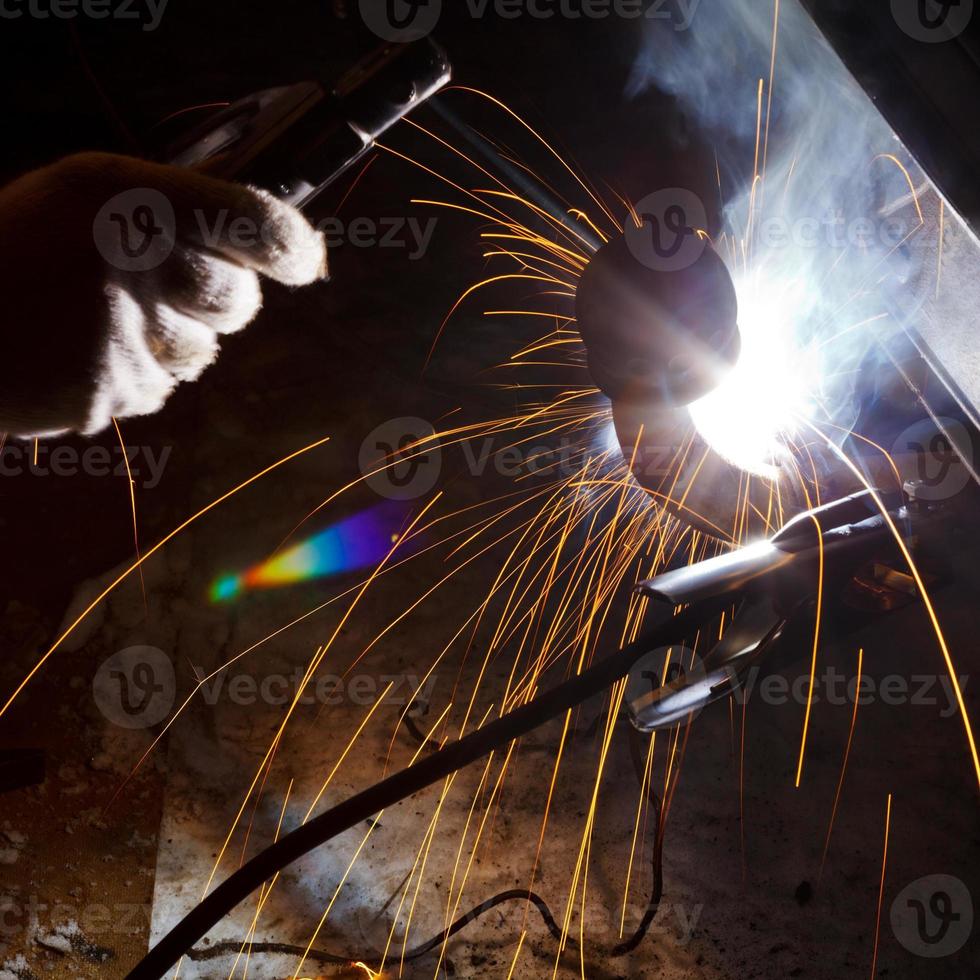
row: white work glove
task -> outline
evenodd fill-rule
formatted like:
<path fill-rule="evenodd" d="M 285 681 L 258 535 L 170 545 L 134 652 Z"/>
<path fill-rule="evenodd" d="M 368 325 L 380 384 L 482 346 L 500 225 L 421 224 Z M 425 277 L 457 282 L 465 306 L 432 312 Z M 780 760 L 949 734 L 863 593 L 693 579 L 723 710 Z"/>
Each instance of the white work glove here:
<path fill-rule="evenodd" d="M 263 191 L 216 179 L 199 172 L 109 154 L 85 153 L 29 173 L 0 190 L 0 355 L 3 359 L 3 378 L 0 382 L 0 434 L 35 436 L 71 430 L 93 435 L 116 419 L 156 412 L 179 382 L 196 379 L 217 355 L 219 335 L 239 330 L 254 318 L 262 303 L 257 272 L 288 285 L 304 285 L 327 275 L 324 238 L 297 211 Z"/>

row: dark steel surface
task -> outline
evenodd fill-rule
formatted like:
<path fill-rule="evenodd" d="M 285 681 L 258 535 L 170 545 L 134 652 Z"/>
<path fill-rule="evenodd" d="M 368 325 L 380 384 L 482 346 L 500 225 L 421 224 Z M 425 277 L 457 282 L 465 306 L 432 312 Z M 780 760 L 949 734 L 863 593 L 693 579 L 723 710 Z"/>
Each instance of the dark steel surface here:
<path fill-rule="evenodd" d="M 942 193 L 976 233 L 980 232 L 980 128 L 977 124 L 976 108 L 980 91 L 980 23 L 975 13 L 965 31 L 944 41 L 930 44 L 909 36 L 893 16 L 890 0 L 801 0 L 839 56 Z"/>

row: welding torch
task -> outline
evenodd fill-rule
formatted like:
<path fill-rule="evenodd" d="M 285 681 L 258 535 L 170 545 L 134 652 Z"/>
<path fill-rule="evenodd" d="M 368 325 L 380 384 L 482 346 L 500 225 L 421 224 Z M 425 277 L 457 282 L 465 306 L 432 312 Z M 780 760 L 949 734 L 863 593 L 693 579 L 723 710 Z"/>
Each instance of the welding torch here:
<path fill-rule="evenodd" d="M 217 177 L 244 182 L 266 189 L 293 207 L 303 208 L 373 149 L 379 136 L 446 85 L 451 76 L 451 66 L 445 51 L 430 37 L 407 44 L 386 44 L 365 57 L 332 85 L 317 80 L 255 92 L 216 113 L 172 146 L 167 153 L 170 163 L 181 166 L 203 166 Z"/>

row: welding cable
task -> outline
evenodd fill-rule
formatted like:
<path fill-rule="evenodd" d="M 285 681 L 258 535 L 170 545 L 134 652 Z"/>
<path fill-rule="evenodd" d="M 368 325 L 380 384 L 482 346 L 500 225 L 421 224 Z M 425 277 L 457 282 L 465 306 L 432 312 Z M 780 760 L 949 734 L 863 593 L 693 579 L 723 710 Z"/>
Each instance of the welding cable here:
<path fill-rule="evenodd" d="M 572 948 L 578 947 L 574 936 L 565 936 L 546 901 L 535 892 L 524 889 L 510 889 L 493 896 L 468 911 L 442 932 L 404 953 L 399 959 L 407 963 L 420 958 L 443 943 L 487 912 L 505 903 L 515 901 L 528 902 L 536 907 L 544 924 L 554 939 Z M 207 961 L 229 955 L 239 956 L 246 947 L 250 956 L 265 954 L 299 956 L 322 963 L 346 964 L 367 958 L 363 953 L 347 956 L 314 947 L 308 949 L 295 944 L 261 941 L 226 940 L 207 947 L 193 947 L 186 955 L 194 962 Z M 659 910 L 663 889 L 663 835 L 661 827 L 661 803 L 651 784 L 647 788 L 647 796 L 656 824 L 651 858 L 653 879 L 651 894 L 639 926 L 631 935 L 606 952 L 607 957 L 623 956 L 636 949 L 646 935 Z M 638 780 L 643 786 L 645 762 L 639 751 L 639 732 L 630 725 L 628 729 L 630 752 Z M 425 743 L 425 735 L 416 729 L 420 743 Z M 625 712 L 620 714 L 619 720 L 629 720 Z"/>
<path fill-rule="evenodd" d="M 400 959 L 407 962 L 420 958 L 433 950 L 487 912 L 504 903 L 514 901 L 529 902 L 535 905 L 548 929 L 557 941 L 562 940 L 562 931 L 545 900 L 537 894 L 526 889 L 513 889 L 497 894 L 474 907 L 437 935 L 406 952 Z M 363 953 L 356 956 L 344 956 L 324 950 L 277 942 L 253 942 L 237 940 L 221 942 L 206 948 L 196 947 L 188 951 L 187 956 L 194 961 L 204 961 L 228 955 L 238 955 L 247 948 L 249 954 L 274 954 L 304 956 L 308 959 L 326 963 L 350 963 L 364 958 Z M 569 937 L 569 944 L 574 945 L 574 937 Z"/>
<path fill-rule="evenodd" d="M 640 922 L 633 934 L 612 948 L 608 955 L 614 957 L 625 955 L 636 949 L 645 937 L 659 910 L 663 894 L 663 850 L 665 835 L 666 811 L 652 786 L 652 778 L 648 784 L 647 799 L 656 824 L 651 858 L 652 862 L 653 882 L 650 897 Z M 645 781 L 645 763 L 640 750 L 640 732 L 630 725 L 629 732 L 631 754 L 637 779 L 642 787 Z M 684 746 L 681 751 L 681 761 L 683 759 L 690 730 L 689 726 L 685 729 Z M 663 801 L 668 809 L 673 789 L 669 789 Z M 679 781 L 680 768 L 679 762 L 674 780 L 674 789 Z"/>
<path fill-rule="evenodd" d="M 417 708 L 422 708 L 420 716 L 424 717 L 428 712 L 428 705 L 422 703 L 416 698 L 409 706 L 408 710 L 405 714 L 402 723 L 412 738 L 420 747 L 433 751 L 441 750 L 442 743 L 427 736 L 418 726 L 412 713 Z"/>
<path fill-rule="evenodd" d="M 637 661 L 651 650 L 687 639 L 725 604 L 718 600 L 707 600 L 689 608 L 648 631 L 643 637 L 524 705 L 340 803 L 276 841 L 234 872 L 182 919 L 127 976 L 127 980 L 160 980 L 171 966 L 241 902 L 289 864 L 351 828 L 558 717 L 624 678 Z"/>
<path fill-rule="evenodd" d="M 515 901 L 528 902 L 536 907 L 544 924 L 554 939 L 572 948 L 578 947 L 574 936 L 565 936 L 546 901 L 535 892 L 525 889 L 510 889 L 497 894 L 472 908 L 439 934 L 405 952 L 399 959 L 410 963 L 445 943 L 450 938 L 486 913 L 503 904 Z M 268 954 L 274 955 L 301 956 L 320 963 L 346 964 L 367 958 L 363 952 L 355 955 L 343 955 L 314 947 L 308 948 L 289 943 L 247 940 L 226 940 L 207 947 L 194 947 L 185 955 L 194 962 L 208 961 L 230 955 L 238 956 L 247 948 L 249 956 Z M 661 829 L 660 801 L 650 783 L 647 789 L 647 796 L 656 824 L 651 858 L 653 879 L 651 894 L 639 926 L 629 937 L 610 949 L 605 955 L 612 957 L 622 956 L 634 950 L 646 935 L 658 912 L 663 891 L 662 857 L 663 851 L 663 836 Z M 645 762 L 639 751 L 639 732 L 630 725 L 628 729 L 630 752 L 638 780 L 643 786 Z M 619 720 L 629 720 L 625 712 L 620 714 Z M 419 731 L 419 742 L 425 742 L 425 735 Z"/>
<path fill-rule="evenodd" d="M 503 904 L 514 901 L 528 902 L 536 907 L 544 924 L 554 939 L 572 948 L 578 947 L 574 936 L 565 936 L 546 901 L 532 890 L 510 889 L 494 895 L 468 911 L 442 932 L 401 955 L 402 962 L 411 962 L 443 944 L 454 935 L 489 911 Z M 249 956 L 268 954 L 273 955 L 301 956 L 320 963 L 347 964 L 368 958 L 364 953 L 346 956 L 314 947 L 308 948 L 288 943 L 239 939 L 223 941 L 207 947 L 194 947 L 185 955 L 194 962 L 208 961 L 228 955 L 238 956 L 247 948 Z M 651 783 L 647 786 L 647 798 L 656 823 L 651 859 L 653 880 L 651 894 L 638 927 L 629 937 L 610 949 L 605 956 L 618 957 L 633 951 L 645 937 L 659 909 L 663 891 L 663 835 L 661 831 L 661 803 Z M 645 782 L 645 763 L 640 748 L 640 733 L 630 725 L 627 729 L 630 753 L 637 779 L 642 787 Z M 405 717 L 406 726 L 418 743 L 425 746 L 427 742 L 438 749 L 440 744 L 426 737 L 412 720 L 411 712 L 417 705 L 414 701 Z M 580 735 L 594 734 L 603 715 L 599 713 L 593 725 Z M 618 721 L 628 721 L 628 713 L 621 711 Z"/>

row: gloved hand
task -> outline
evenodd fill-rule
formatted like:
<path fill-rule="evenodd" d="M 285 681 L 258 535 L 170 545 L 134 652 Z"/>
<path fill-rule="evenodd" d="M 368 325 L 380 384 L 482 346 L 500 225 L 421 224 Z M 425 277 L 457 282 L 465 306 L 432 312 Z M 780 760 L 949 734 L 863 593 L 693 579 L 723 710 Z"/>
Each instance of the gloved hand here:
<path fill-rule="evenodd" d="M 289 285 L 307 284 L 326 275 L 325 240 L 297 211 L 263 191 L 219 180 L 198 172 L 110 154 L 85 153 L 29 173 L 0 190 L 0 351 L 4 368 L 0 391 L 0 433 L 29 437 L 71 430 L 93 435 L 117 418 L 153 413 L 161 407 L 178 382 L 196 379 L 217 355 L 219 335 L 242 329 L 262 306 L 258 273 Z"/>

